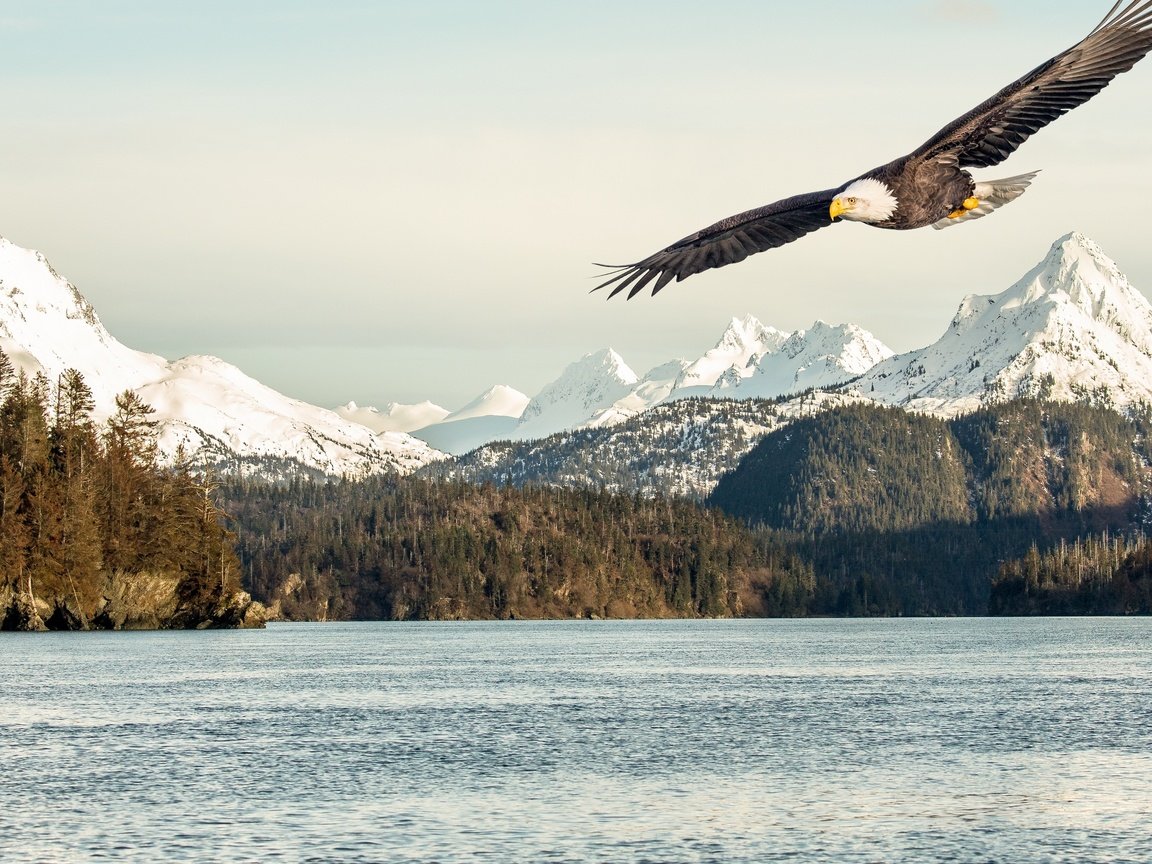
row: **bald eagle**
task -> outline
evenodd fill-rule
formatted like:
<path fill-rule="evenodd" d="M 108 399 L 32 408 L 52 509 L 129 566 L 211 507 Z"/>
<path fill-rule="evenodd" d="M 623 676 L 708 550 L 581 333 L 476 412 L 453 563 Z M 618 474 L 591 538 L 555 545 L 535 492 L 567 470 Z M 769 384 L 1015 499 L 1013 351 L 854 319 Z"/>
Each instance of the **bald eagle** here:
<path fill-rule="evenodd" d="M 625 290 L 630 299 L 655 280 L 653 295 L 675 280 L 744 260 L 750 255 L 781 246 L 842 219 L 881 228 L 905 230 L 930 226 L 942 228 L 978 219 L 1021 196 L 1038 172 L 980 182 L 964 169 L 993 167 L 1008 158 L 1026 139 L 1062 115 L 1094 97 L 1118 74 L 1129 70 L 1152 49 L 1152 0 L 1120 0 L 1085 39 L 1034 69 L 968 113 L 944 127 L 918 149 L 832 189 L 800 195 L 724 219 L 632 265 L 608 265 L 613 276 L 592 290 L 612 286 L 609 298 Z"/>

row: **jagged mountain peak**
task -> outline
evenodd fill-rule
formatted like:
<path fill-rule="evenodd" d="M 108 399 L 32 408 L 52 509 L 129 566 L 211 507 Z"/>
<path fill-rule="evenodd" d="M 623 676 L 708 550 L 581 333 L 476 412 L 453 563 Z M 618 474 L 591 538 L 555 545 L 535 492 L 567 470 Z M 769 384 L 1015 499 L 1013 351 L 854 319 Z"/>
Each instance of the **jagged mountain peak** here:
<path fill-rule="evenodd" d="M 997 294 L 966 297 L 947 331 L 936 343 L 877 365 L 855 385 L 860 393 L 886 402 L 947 415 L 973 409 L 982 404 L 1020 396 L 1089 401 L 1116 406 L 1152 401 L 1152 304 L 1130 284 L 1116 264 L 1085 236 L 1075 231 L 1059 239 L 1040 262 L 1011 287 Z"/>
<path fill-rule="evenodd" d="M 589 371 L 595 374 L 603 373 L 614 377 L 624 383 L 633 384 L 639 382 L 639 376 L 629 367 L 620 354 L 611 348 L 605 348 L 586 355 L 575 363 L 570 365 L 566 374 L 576 374 L 580 372 Z"/>
<path fill-rule="evenodd" d="M 73 285 L 56 272 L 42 255 L 0 238 L 0 347 L 19 368 L 30 374 L 41 372 L 52 382 L 69 367 L 80 371 L 92 392 L 97 421 L 114 412 L 115 396 L 130 389 L 155 408 L 161 454 L 170 461 L 179 453 L 194 463 L 238 468 L 242 462 L 248 469 L 273 473 L 298 470 L 354 475 L 390 470 L 410 471 L 444 455 L 407 436 L 378 437 L 368 428 L 349 422 L 332 412 L 277 393 L 219 358 L 193 355 L 170 363 L 162 357 L 130 350 L 107 332 L 90 304 Z"/>
<path fill-rule="evenodd" d="M 1106 323 L 1121 318 L 1129 318 L 1133 312 L 1141 315 L 1152 307 L 1144 296 L 1131 285 L 1116 263 L 1104 253 L 1096 243 L 1079 232 L 1071 232 L 1057 240 L 1043 259 L 1008 290 L 992 295 L 971 295 L 963 300 L 950 328 L 959 332 L 984 325 L 983 316 L 1003 317 L 1008 314 L 1045 315 L 1051 305 L 1069 305 L 1090 318 Z"/>
<path fill-rule="evenodd" d="M 806 390 L 835 387 L 865 372 L 879 362 L 892 356 L 893 352 L 868 331 L 854 324 L 834 325 L 818 320 L 811 327 L 791 334 L 776 351 L 752 358 L 746 370 L 732 370 L 721 379 L 714 390 L 714 394 L 740 398 L 775 398 Z"/>
<path fill-rule="evenodd" d="M 104 335 L 106 334 L 93 307 L 69 281 L 60 276 L 42 253 L 21 247 L 0 236 L 0 295 L 6 294 L 12 298 L 25 293 L 24 303 L 43 309 L 55 307 L 64 311 L 67 318 L 82 320 Z"/>
<path fill-rule="evenodd" d="M 681 395 L 703 395 L 723 378 L 728 377 L 738 378 L 745 374 L 752 360 L 777 351 L 788 338 L 790 334 L 764 324 L 750 313 L 742 318 L 732 318 L 717 344 L 698 359 L 690 363 L 684 368 L 675 384 L 675 391 Z"/>
<path fill-rule="evenodd" d="M 56 272 L 41 253 L 21 247 L 6 239 L 0 239 L 0 347 L 16 365 L 29 374 L 43 373 L 51 383 L 70 367 L 83 372 L 93 392 L 96 418 L 103 419 L 114 413 L 116 394 L 162 378 L 167 374 L 167 363 L 163 358 L 129 349 L 110 336 L 92 306 L 71 283 Z"/>
<path fill-rule="evenodd" d="M 591 382 L 595 383 L 606 381 L 616 384 L 632 385 L 640 381 L 639 377 L 613 348 L 604 348 L 584 355 L 578 360 L 568 365 L 560 377 L 545 388 L 536 398 L 555 396 Z"/>
<path fill-rule="evenodd" d="M 585 355 L 567 367 L 560 377 L 544 388 L 526 407 L 514 436 L 520 439 L 543 437 L 565 429 L 576 428 L 629 394 L 641 380 L 614 349 L 606 348 Z"/>
<path fill-rule="evenodd" d="M 777 348 L 790 334 L 765 324 L 752 314 L 747 314 L 742 317 L 732 317 L 713 351 L 723 352 L 728 351 L 742 352 L 746 355 L 753 353 L 760 353 Z"/>
<path fill-rule="evenodd" d="M 756 348 L 767 339 L 771 339 L 782 333 L 778 330 L 764 324 L 752 314 L 747 314 L 742 317 L 733 317 L 730 321 L 716 346 L 718 348 L 746 346 Z"/>
<path fill-rule="evenodd" d="M 834 325 L 818 319 L 811 327 L 793 332 L 779 348 L 779 353 L 792 357 L 798 356 L 801 352 L 824 348 L 832 350 L 839 350 L 846 344 L 865 335 L 875 339 L 862 328 L 853 324 Z"/>
<path fill-rule="evenodd" d="M 1071 281 L 1081 285 L 1092 283 L 1129 284 L 1115 261 L 1105 254 L 1098 244 L 1080 232 L 1073 231 L 1056 240 L 1041 266 L 1050 271 L 1054 271 L 1054 284 L 1066 284 Z"/>

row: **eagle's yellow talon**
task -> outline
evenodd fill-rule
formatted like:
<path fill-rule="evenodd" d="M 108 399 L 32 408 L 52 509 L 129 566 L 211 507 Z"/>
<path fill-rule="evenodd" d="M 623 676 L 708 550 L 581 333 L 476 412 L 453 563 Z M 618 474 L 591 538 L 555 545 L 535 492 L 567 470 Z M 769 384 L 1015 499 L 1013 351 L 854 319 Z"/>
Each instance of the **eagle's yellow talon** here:
<path fill-rule="evenodd" d="M 952 219 L 958 219 L 964 216 L 969 212 L 979 207 L 981 203 L 976 197 L 969 197 L 962 202 L 961 208 L 950 213 L 947 218 Z"/>

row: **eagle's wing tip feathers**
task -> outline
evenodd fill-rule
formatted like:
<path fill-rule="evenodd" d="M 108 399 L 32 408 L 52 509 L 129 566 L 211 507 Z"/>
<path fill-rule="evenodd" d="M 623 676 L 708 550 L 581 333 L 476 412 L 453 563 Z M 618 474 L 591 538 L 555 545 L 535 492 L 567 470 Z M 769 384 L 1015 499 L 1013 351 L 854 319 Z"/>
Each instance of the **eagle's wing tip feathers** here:
<path fill-rule="evenodd" d="M 671 268 L 647 266 L 645 262 L 637 262 L 632 264 L 617 265 L 593 264 L 611 271 L 612 275 L 605 281 L 592 288 L 590 294 L 602 289 L 612 287 L 606 299 L 610 299 L 627 290 L 626 299 L 630 300 L 642 291 L 654 279 L 660 278 L 650 293 L 654 296 L 674 277 L 680 279 L 684 277 Z"/>

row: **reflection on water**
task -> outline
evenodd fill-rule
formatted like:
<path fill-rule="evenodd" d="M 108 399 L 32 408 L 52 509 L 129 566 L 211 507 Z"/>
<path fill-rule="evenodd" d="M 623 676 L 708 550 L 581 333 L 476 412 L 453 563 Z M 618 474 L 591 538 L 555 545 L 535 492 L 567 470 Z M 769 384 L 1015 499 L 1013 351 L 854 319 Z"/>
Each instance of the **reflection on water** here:
<path fill-rule="evenodd" d="M 1152 621 L 1022 620 L 277 625 L 264 632 L 0 635 L 0 860 L 551 862 L 1150 861 L 1152 857 Z"/>

